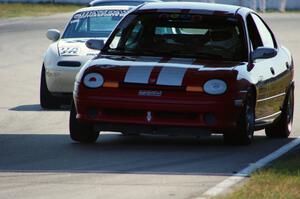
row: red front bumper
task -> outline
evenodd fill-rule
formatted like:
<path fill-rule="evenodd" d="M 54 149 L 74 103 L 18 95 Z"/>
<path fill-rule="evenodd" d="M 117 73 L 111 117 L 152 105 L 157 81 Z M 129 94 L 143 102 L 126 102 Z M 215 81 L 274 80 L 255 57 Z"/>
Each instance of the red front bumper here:
<path fill-rule="evenodd" d="M 75 104 L 77 108 L 77 118 L 82 122 L 95 123 L 93 124 L 102 123 L 129 124 L 135 124 L 151 126 L 171 126 L 194 127 L 202 127 L 207 129 L 216 130 L 224 129 L 234 127 L 241 112 L 241 107 L 234 106 L 234 99 L 231 98 L 226 100 L 221 96 L 213 96 L 186 98 L 182 98 L 180 97 L 163 99 L 165 98 L 145 97 L 122 97 L 102 95 L 84 95 L 85 97 L 79 96 L 81 97 L 75 96 Z"/>

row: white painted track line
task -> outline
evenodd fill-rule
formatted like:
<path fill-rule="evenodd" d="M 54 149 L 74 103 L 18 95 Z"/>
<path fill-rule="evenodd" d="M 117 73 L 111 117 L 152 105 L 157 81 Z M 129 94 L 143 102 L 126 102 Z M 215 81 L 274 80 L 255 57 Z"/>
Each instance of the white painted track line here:
<path fill-rule="evenodd" d="M 204 192 L 202 196 L 200 197 L 194 198 L 197 199 L 202 199 L 214 197 L 220 194 L 229 189 L 229 188 L 245 179 L 245 178 L 250 176 L 251 173 L 263 167 L 272 161 L 278 158 L 289 151 L 293 148 L 300 144 L 300 136 L 299 136 L 292 141 L 278 149 L 272 153 L 259 160 L 253 164 L 251 164 L 247 167 L 241 170 L 237 173 L 227 178 L 215 186 Z"/>

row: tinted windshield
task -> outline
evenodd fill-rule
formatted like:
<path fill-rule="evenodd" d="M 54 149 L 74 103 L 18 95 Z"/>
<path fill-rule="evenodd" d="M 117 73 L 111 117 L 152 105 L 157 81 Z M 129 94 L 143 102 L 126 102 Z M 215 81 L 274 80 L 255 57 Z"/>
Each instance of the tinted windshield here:
<path fill-rule="evenodd" d="M 102 52 L 109 54 L 125 54 L 159 56 L 188 57 L 211 59 L 218 59 L 235 61 L 245 60 L 247 55 L 244 45 L 243 32 L 236 18 L 210 16 L 206 15 L 188 14 L 148 13 L 143 14 L 132 14 L 126 17 L 119 26 L 111 39 L 109 39 L 108 43 Z"/>
<path fill-rule="evenodd" d="M 63 38 L 72 38 L 93 37 L 108 37 L 108 36 L 120 20 L 127 12 L 127 10 L 98 10 L 96 11 L 90 11 L 82 12 L 75 14 L 69 23 L 64 33 Z"/>

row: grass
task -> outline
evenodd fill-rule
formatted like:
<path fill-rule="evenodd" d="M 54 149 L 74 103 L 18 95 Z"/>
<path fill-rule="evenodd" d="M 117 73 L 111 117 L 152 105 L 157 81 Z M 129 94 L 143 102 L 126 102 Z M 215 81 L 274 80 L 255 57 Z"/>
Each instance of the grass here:
<path fill-rule="evenodd" d="M 274 162 L 272 166 L 266 168 L 256 172 L 251 176 L 250 180 L 237 190 L 225 196 L 218 197 L 218 199 L 300 199 L 300 149 L 294 151 L 288 155 Z"/>
<path fill-rule="evenodd" d="M 40 4 L 20 3 L 0 3 L 0 18 L 10 18 L 14 17 L 33 16 L 44 16 L 53 14 L 57 13 L 72 12 L 84 6 L 83 5 L 67 4 Z"/>

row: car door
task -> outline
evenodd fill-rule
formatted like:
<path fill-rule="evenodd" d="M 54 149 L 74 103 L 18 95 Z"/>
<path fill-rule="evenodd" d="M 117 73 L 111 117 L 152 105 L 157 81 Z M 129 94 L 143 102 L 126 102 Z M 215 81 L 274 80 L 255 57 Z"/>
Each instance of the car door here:
<path fill-rule="evenodd" d="M 253 61 L 253 68 L 250 72 L 256 83 L 257 89 L 256 115 L 256 122 L 264 122 L 273 118 L 276 116 L 279 107 L 278 104 L 274 104 L 274 100 L 278 100 L 276 96 L 278 94 L 278 90 L 275 85 L 278 84 L 277 78 L 281 71 L 278 67 L 278 56 L 266 59 L 258 59 Z M 251 52 L 255 51 L 258 47 L 262 47 L 277 48 L 277 45 L 273 36 L 265 25 L 257 15 L 251 12 L 247 17 L 247 26 L 249 38 L 250 42 Z"/>
<path fill-rule="evenodd" d="M 261 37 L 263 46 L 277 49 L 278 53 L 275 57 L 265 60 L 261 61 L 264 67 L 269 68 L 268 74 L 268 93 L 269 97 L 264 99 L 260 99 L 260 103 L 261 102 L 265 103 L 266 108 L 270 110 L 270 116 L 275 116 L 280 114 L 281 108 L 283 104 L 286 92 L 286 88 L 288 87 L 290 76 L 288 71 L 284 54 L 283 49 L 279 47 L 275 39 L 274 35 L 266 24 L 259 16 L 255 14 L 251 14 L 259 33 Z"/>

